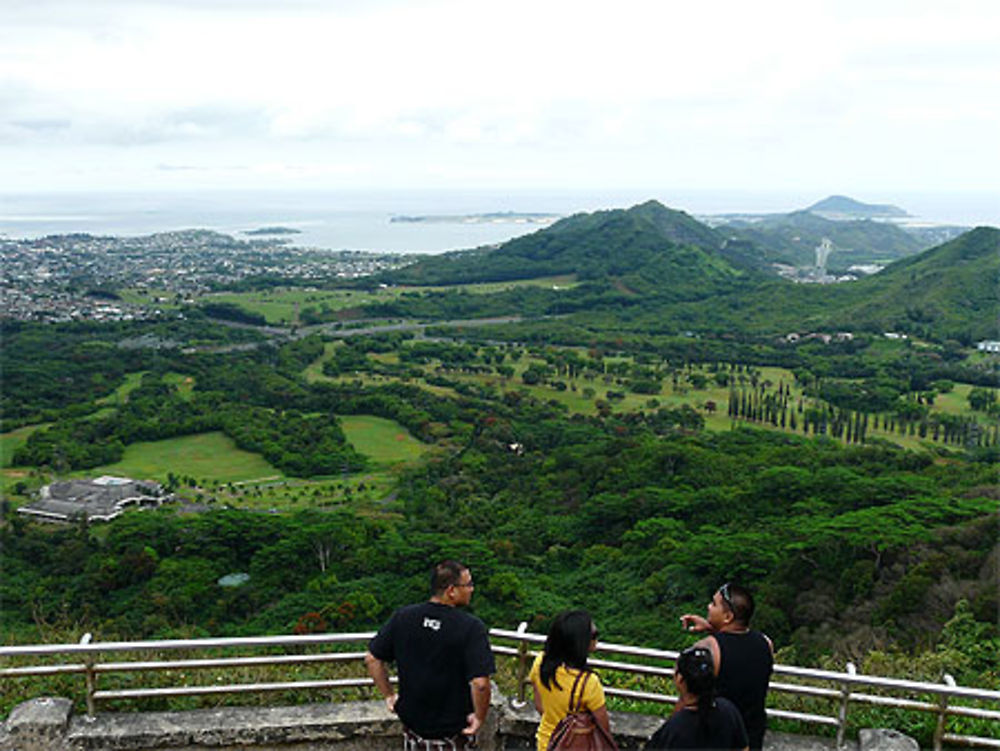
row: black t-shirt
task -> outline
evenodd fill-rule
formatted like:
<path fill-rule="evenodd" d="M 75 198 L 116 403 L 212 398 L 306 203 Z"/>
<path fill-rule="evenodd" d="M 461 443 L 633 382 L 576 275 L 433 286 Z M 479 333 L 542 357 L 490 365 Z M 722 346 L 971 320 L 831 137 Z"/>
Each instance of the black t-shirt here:
<path fill-rule="evenodd" d="M 720 632 L 713 634 L 720 648 L 720 670 L 716 686 L 716 695 L 730 699 L 740 710 L 748 735 L 751 749 L 761 749 L 766 726 L 765 700 L 773 667 L 773 656 L 768 641 L 760 632 L 751 631 L 744 633 Z"/>
<path fill-rule="evenodd" d="M 405 726 L 426 738 L 441 738 L 455 735 L 467 726 L 467 717 L 473 710 L 469 682 L 474 678 L 494 674 L 495 665 L 485 626 L 478 618 L 448 605 L 425 602 L 400 608 L 379 631 L 369 644 L 369 650 L 374 657 L 386 662 L 396 662 L 399 681 L 396 711 Z"/>
<path fill-rule="evenodd" d="M 717 698 L 714 707 L 707 717 L 704 728 L 699 727 L 699 711 L 683 709 L 671 716 L 654 734 L 645 747 L 646 751 L 664 751 L 676 749 L 709 749 L 730 751 L 747 748 L 748 738 L 739 711 L 733 703 L 723 698 Z"/>

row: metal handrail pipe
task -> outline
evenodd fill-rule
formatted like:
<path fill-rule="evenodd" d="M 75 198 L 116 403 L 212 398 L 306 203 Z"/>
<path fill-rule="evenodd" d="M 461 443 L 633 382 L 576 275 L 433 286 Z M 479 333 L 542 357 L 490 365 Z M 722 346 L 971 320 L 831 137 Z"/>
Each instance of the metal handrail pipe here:
<path fill-rule="evenodd" d="M 512 656 L 516 656 L 519 654 L 516 648 L 499 645 L 492 645 L 491 648 L 495 654 L 499 654 Z"/>
<path fill-rule="evenodd" d="M 848 697 L 849 701 L 879 706 L 885 706 L 931 712 L 940 712 L 940 705 L 931 703 L 897 697 L 886 697 L 867 694 L 851 693 Z M 960 705 L 949 705 L 949 711 L 951 710 Z"/>
<path fill-rule="evenodd" d="M 839 673 L 831 671 L 775 664 L 773 673 L 817 680 L 824 680 L 840 684 L 851 684 L 874 687 L 906 690 L 914 692 L 995 701 L 1000 701 L 1000 691 L 972 688 L 920 681 L 915 681 L 860 674 Z"/>
<path fill-rule="evenodd" d="M 814 723 L 833 727 L 837 727 L 839 723 L 837 719 L 829 716 L 784 710 L 772 709 L 768 708 L 766 711 L 768 717 Z"/>
<path fill-rule="evenodd" d="M 507 639 L 519 642 L 524 641 L 545 644 L 546 636 L 529 632 L 523 632 L 506 629 L 493 628 L 489 630 L 489 635 L 494 637 Z"/>
<path fill-rule="evenodd" d="M 128 699 L 181 696 L 210 695 L 232 693 L 247 693 L 292 690 L 306 690 L 374 686 L 372 679 L 332 679 L 319 681 L 277 682 L 250 684 L 210 685 L 144 689 L 112 690 L 100 690 L 94 692 L 94 699 Z"/>
<path fill-rule="evenodd" d="M 664 677 L 672 677 L 674 673 L 674 669 L 630 663 L 625 663 L 593 659 L 588 659 L 587 663 L 589 667 L 601 668 L 631 673 Z"/>
<path fill-rule="evenodd" d="M 970 707 L 959 705 L 949 705 L 949 714 L 965 716 L 980 719 L 996 720 L 1000 721 L 1000 711 L 991 710 L 975 707 Z"/>
<path fill-rule="evenodd" d="M 850 694 L 850 701 L 868 704 L 936 713 L 941 713 L 941 705 L 900 698 L 875 696 L 862 694 Z M 955 704 L 949 704 L 946 712 L 950 715 L 963 716 L 980 719 L 995 720 L 1000 720 L 1000 711 Z"/>
<path fill-rule="evenodd" d="M 305 664 L 350 661 L 359 661 L 364 657 L 364 653 L 326 653 L 309 655 L 280 655 L 253 657 L 182 660 L 154 662 L 132 662 L 96 663 L 92 668 L 95 672 L 102 673 L 192 669 L 263 666 L 274 666 L 290 664 Z"/>
<path fill-rule="evenodd" d="M 374 637 L 375 631 L 343 634 L 321 634 L 245 637 L 139 641 L 129 642 L 98 642 L 51 645 L 27 645 L 0 647 L 0 657 L 14 657 L 32 655 L 87 654 L 106 652 L 144 651 L 225 648 L 229 647 L 270 646 L 302 646 L 367 641 Z"/>
<path fill-rule="evenodd" d="M 645 692 L 626 689 L 621 689 L 608 686 L 603 686 L 604 695 L 631 699 L 661 703 L 673 703 L 677 701 L 677 697 L 662 694 Z"/>
<path fill-rule="evenodd" d="M 675 661 L 681 652 L 672 650 L 663 650 L 637 647 L 609 642 L 598 642 L 596 646 L 596 651 L 601 652 L 610 652 L 618 654 L 656 659 L 668 660 Z"/>
<path fill-rule="evenodd" d="M 980 746 L 1000 749 L 1000 739 L 945 733 L 942 737 L 943 741 L 955 744 L 970 746 Z"/>
<path fill-rule="evenodd" d="M 86 666 L 82 664 L 72 664 L 68 665 L 42 666 L 30 666 L 15 668 L 0 669 L 0 678 L 10 677 L 33 676 L 40 676 L 64 674 L 77 674 L 86 672 Z"/>
<path fill-rule="evenodd" d="M 678 657 L 679 652 L 675 650 L 663 650 L 638 647 L 610 642 L 599 641 L 596 645 L 596 652 L 612 652 L 620 654 L 657 659 L 674 660 Z M 546 639 L 544 635 L 525 632 L 520 632 L 502 629 L 490 629 L 490 635 L 500 638 L 544 644 Z"/>
<path fill-rule="evenodd" d="M 790 684 L 771 682 L 769 685 L 769 690 L 799 695 L 830 699 L 837 699 L 842 697 L 842 692 L 835 689 L 798 684 Z"/>

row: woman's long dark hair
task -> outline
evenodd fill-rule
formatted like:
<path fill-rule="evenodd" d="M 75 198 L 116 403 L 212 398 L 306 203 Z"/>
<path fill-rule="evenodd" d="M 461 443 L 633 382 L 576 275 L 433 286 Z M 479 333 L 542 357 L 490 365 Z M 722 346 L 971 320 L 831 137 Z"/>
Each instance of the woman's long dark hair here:
<path fill-rule="evenodd" d="M 684 679 L 688 691 L 697 697 L 698 719 L 699 734 L 706 729 L 711 715 L 715 706 L 715 697 L 716 677 L 714 673 L 714 663 L 710 649 L 702 647 L 690 647 L 681 652 L 676 663 L 676 669 Z"/>
<path fill-rule="evenodd" d="M 590 644 L 596 633 L 590 614 L 585 609 L 561 612 L 552 623 L 546 639 L 540 670 L 541 681 L 546 689 L 561 689 L 555 678 L 556 669 L 561 665 L 580 670 L 586 670 Z"/>

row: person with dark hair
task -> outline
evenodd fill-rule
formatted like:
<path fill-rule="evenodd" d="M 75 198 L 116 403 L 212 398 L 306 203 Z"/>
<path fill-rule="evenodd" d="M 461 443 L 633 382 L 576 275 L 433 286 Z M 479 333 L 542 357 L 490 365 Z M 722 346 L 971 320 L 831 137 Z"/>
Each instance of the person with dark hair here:
<path fill-rule="evenodd" d="M 750 628 L 750 623 L 755 607 L 752 595 L 742 586 L 726 583 L 716 591 L 708 605 L 706 617 L 689 614 L 681 616 L 681 623 L 686 630 L 711 633 L 693 646 L 707 648 L 712 655 L 717 695 L 731 701 L 740 710 L 747 732 L 751 751 L 762 749 L 767 722 L 765 704 L 769 682 L 773 669 L 773 644 L 767 636 Z"/>
<path fill-rule="evenodd" d="M 486 720 L 491 696 L 490 675 L 495 672 L 495 664 L 486 628 L 480 619 L 458 609 L 469 604 L 474 587 L 471 572 L 464 564 L 449 560 L 436 564 L 431 573 L 431 596 L 429 601 L 406 606 L 396 610 L 371 641 L 365 659 L 367 669 L 384 698 L 388 709 L 398 715 L 404 727 L 404 750 L 409 751 L 450 751 L 475 747 L 475 734 Z M 396 662 L 399 684 L 398 693 L 393 691 L 387 665 Z"/>
<path fill-rule="evenodd" d="M 748 749 L 748 737 L 740 712 L 732 702 L 715 694 L 716 682 L 713 659 L 710 650 L 704 647 L 688 647 L 678 656 L 673 678 L 679 697 L 673 714 L 652 737 L 645 747 L 646 751 L 663 751 L 675 749 L 715 749 L 731 751 Z"/>
<path fill-rule="evenodd" d="M 570 713 L 570 699 L 582 696 L 579 707 L 592 713 L 596 722 L 610 735 L 610 722 L 599 677 L 587 668 L 588 654 L 596 649 L 598 632 L 589 613 L 583 610 L 572 610 L 557 615 L 549 630 L 542 654 L 538 655 L 530 671 L 530 678 L 533 684 L 534 704 L 541 717 L 536 737 L 538 751 L 546 751 L 553 731 L 562 719 Z M 577 685 L 577 694 L 573 696 L 573 685 Z"/>

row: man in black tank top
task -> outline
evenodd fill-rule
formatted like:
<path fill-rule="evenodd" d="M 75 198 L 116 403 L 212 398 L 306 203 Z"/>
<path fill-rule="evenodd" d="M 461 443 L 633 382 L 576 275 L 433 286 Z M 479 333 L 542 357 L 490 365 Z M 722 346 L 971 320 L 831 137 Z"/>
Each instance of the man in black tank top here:
<path fill-rule="evenodd" d="M 687 630 L 698 632 L 710 632 L 709 636 L 697 642 L 695 646 L 704 646 L 712 652 L 717 678 L 717 695 L 731 700 L 741 712 L 749 738 L 749 748 L 753 751 L 761 750 L 766 726 L 765 701 L 773 665 L 773 644 L 766 635 L 750 629 L 749 625 L 754 609 L 753 597 L 741 586 L 726 583 L 715 592 L 709 604 L 706 617 L 690 614 L 681 616 L 682 626 Z"/>

